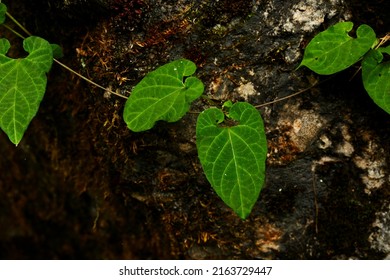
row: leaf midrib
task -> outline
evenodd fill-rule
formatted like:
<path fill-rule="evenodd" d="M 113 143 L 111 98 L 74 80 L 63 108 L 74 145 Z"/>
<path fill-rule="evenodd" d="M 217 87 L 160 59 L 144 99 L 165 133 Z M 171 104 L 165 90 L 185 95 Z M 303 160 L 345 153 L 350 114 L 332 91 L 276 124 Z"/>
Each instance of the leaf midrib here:
<path fill-rule="evenodd" d="M 145 99 L 149 98 L 154 99 L 156 99 L 156 102 L 152 103 L 151 105 L 147 107 L 143 107 L 142 110 L 141 114 L 137 115 L 139 116 L 134 119 L 136 119 L 145 114 L 148 113 L 149 108 L 150 108 L 157 105 L 155 104 L 162 103 L 160 102 L 164 103 L 163 101 L 170 97 L 172 97 L 174 95 L 179 95 L 176 93 L 180 92 L 181 89 L 177 89 L 171 93 L 161 98 L 155 97 L 157 98 L 151 97 L 145 97 Z M 137 98 L 140 100 L 142 100 L 142 98 Z M 168 107 L 171 108 L 172 106 Z M 164 115 L 166 113 L 165 111 Z M 162 115 L 164 114 L 159 114 Z"/>
<path fill-rule="evenodd" d="M 235 150 L 233 146 L 232 135 L 230 134 L 234 133 L 231 128 L 228 128 L 227 130 L 229 138 L 231 148 L 233 156 L 234 165 L 237 176 L 237 183 L 240 196 L 239 198 L 240 200 L 240 207 L 241 215 L 245 214 L 244 213 L 243 208 L 243 195 L 241 190 L 242 188 L 240 187 L 241 185 L 239 174 L 236 157 L 235 152 Z M 231 196 L 232 194 L 232 193 L 230 194 Z M 232 191 L 233 192 L 233 188 Z"/>

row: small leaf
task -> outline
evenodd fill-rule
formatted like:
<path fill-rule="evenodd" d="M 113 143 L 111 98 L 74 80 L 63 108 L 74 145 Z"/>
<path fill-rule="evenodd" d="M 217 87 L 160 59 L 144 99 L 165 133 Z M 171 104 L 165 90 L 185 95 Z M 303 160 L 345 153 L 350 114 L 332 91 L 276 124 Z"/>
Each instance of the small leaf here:
<path fill-rule="evenodd" d="M 347 34 L 353 29 L 353 22 L 341 22 L 334 25 L 314 37 L 307 46 L 305 50 L 303 59 L 299 67 L 304 66 L 319 74 L 325 75 L 334 74 L 347 68 L 360 60 L 367 51 L 369 51 L 372 46 L 376 41 L 376 34 L 370 26 L 364 24 L 359 27 L 356 32 L 358 38 L 354 39 Z"/>
<path fill-rule="evenodd" d="M 212 187 L 225 203 L 230 207 L 244 220 L 250 213 L 252 208 L 257 200 L 265 179 L 265 163 L 267 152 L 267 145 L 262 118 L 256 108 L 245 102 L 237 102 L 229 109 L 229 117 L 239 124 L 232 126 L 224 126 L 224 113 L 219 109 L 215 108 L 211 108 L 204 111 L 199 115 L 196 128 L 197 143 L 198 155 L 206 176 Z"/>
<path fill-rule="evenodd" d="M 153 127 L 156 121 L 161 120 L 172 122 L 178 121 L 189 109 L 191 103 L 203 93 L 204 87 L 203 83 L 195 77 L 188 77 L 195 73 L 196 69 L 196 65 L 192 62 L 184 59 L 180 59 L 162 66 L 150 73 L 136 85 L 125 105 L 124 114 L 124 119 L 129 129 L 136 132 L 148 130 Z"/>
<path fill-rule="evenodd" d="M 51 46 L 47 41 L 41 38 L 32 36 L 23 41 L 23 47 L 30 54 L 26 57 L 21 59 L 13 59 L 6 56 L 7 51 L 11 47 L 7 39 L 0 39 L 0 127 L 14 144 L 18 144 L 32 119 L 36 114 L 45 91 L 47 79 L 46 74 L 50 69 L 53 61 Z"/>
<path fill-rule="evenodd" d="M 383 53 L 390 53 L 390 47 L 385 48 L 380 48 L 377 50 L 371 50 L 365 57 L 362 62 L 362 77 L 364 86 L 369 95 L 378 106 L 390 114 L 390 61 L 382 62 L 383 58 Z"/>
<path fill-rule="evenodd" d="M 0 4 L 0 24 L 4 23 L 7 10 L 7 8 L 5 4 L 1 3 Z"/>
<path fill-rule="evenodd" d="M 378 51 L 382 52 L 380 53 L 385 53 L 389 55 L 390 55 L 390 45 L 386 47 L 384 47 L 378 48 Z"/>
<path fill-rule="evenodd" d="M 53 54 L 53 58 L 58 59 L 63 57 L 63 52 L 61 47 L 57 44 L 51 44 Z"/>
<path fill-rule="evenodd" d="M 229 101 L 224 102 L 222 106 L 223 109 L 227 109 L 228 110 L 233 106 L 233 102 L 231 100 L 227 100 Z"/>

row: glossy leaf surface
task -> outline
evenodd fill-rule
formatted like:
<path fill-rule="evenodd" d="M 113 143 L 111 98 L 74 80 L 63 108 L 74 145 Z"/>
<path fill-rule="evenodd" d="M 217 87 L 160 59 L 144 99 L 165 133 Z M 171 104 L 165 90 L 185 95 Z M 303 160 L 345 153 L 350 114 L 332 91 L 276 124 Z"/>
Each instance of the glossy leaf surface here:
<path fill-rule="evenodd" d="M 197 78 L 192 76 L 196 70 L 196 66 L 193 62 L 184 59 L 180 59 L 162 66 L 148 74 L 135 87 L 125 105 L 123 117 L 129 129 L 136 132 L 148 130 L 153 127 L 156 121 L 163 120 L 169 122 L 174 122 L 179 120 L 182 116 L 188 112 L 191 103 L 203 93 L 204 89 L 203 83 Z"/>
<path fill-rule="evenodd" d="M 211 185 L 216 192 L 228 206 L 232 208 L 243 220 L 250 214 L 252 208 L 257 200 L 265 179 L 265 162 L 267 154 L 267 145 L 262 118 L 256 108 L 245 102 L 237 102 L 229 109 L 229 117 L 226 121 L 224 114 L 220 109 L 214 108 L 207 109 L 200 114 L 198 118 L 196 130 L 198 155 L 206 176 Z"/>
<path fill-rule="evenodd" d="M 19 143 L 32 119 L 36 114 L 45 91 L 47 80 L 46 74 L 50 69 L 53 61 L 52 48 L 50 44 L 45 40 L 35 36 L 26 38 L 23 42 L 23 47 L 29 53 L 26 58 L 15 59 L 5 56 L 10 47 L 9 41 L 5 39 L 0 39 L 0 127 L 8 136 L 11 141 L 16 145 Z"/>
<path fill-rule="evenodd" d="M 303 59 L 299 67 L 304 66 L 319 74 L 327 75 L 336 73 L 345 69 L 352 65 L 361 59 L 364 55 L 373 45 L 376 41 L 376 34 L 370 26 L 362 24 L 356 31 L 357 38 L 350 37 L 348 33 L 353 29 L 353 22 L 341 22 L 334 25 L 314 37 L 307 46 L 305 50 Z"/>
<path fill-rule="evenodd" d="M 383 53 L 390 54 L 390 45 L 386 48 L 380 48 L 377 50 L 371 50 L 365 57 L 362 62 L 362 77 L 364 86 L 369 95 L 377 105 L 390 114 L 390 61 L 383 62 Z"/>

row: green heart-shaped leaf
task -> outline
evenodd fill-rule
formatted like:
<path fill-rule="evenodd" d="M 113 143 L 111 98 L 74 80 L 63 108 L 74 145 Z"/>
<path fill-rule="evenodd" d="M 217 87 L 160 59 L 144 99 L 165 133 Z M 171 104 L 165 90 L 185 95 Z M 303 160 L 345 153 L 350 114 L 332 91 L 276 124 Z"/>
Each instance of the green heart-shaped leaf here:
<path fill-rule="evenodd" d="M 360 60 L 363 56 L 373 45 L 376 41 L 376 34 L 370 26 L 366 25 L 359 26 L 356 32 L 357 37 L 356 39 L 349 36 L 348 33 L 353 29 L 353 22 L 341 22 L 334 25 L 314 37 L 307 46 L 305 50 L 303 59 L 299 67 L 304 66 L 319 74 L 325 75 L 334 74 L 347 68 Z"/>
<path fill-rule="evenodd" d="M 229 119 L 224 122 L 225 118 L 224 113 L 219 109 L 215 108 L 211 108 L 204 111 L 199 115 L 196 128 L 197 146 L 199 158 L 207 178 L 213 188 L 226 204 L 230 207 L 244 220 L 250 213 L 252 208 L 257 200 L 265 179 L 265 162 L 267 154 L 267 145 L 262 118 L 256 108 L 245 102 L 239 102 L 234 104 L 229 111 Z M 223 126 L 230 121 L 239 123 L 232 126 Z"/>
<path fill-rule="evenodd" d="M 47 80 L 46 74 L 50 69 L 53 61 L 52 48 L 50 44 L 45 40 L 41 38 L 32 36 L 23 41 L 23 47 L 30 54 L 26 57 L 21 59 L 13 59 L 6 56 L 10 46 L 9 40 L 4 39 L 0 39 L 0 127 L 14 144 L 18 144 L 32 119 L 36 114 L 45 91 Z"/>
<path fill-rule="evenodd" d="M 377 105 L 390 114 L 390 61 L 382 62 L 383 58 L 383 53 L 390 54 L 390 45 L 386 48 L 380 48 L 377 50 L 371 50 L 365 57 L 362 62 L 362 77 L 364 86 L 369 95 Z"/>
<path fill-rule="evenodd" d="M 150 73 L 136 85 L 125 105 L 123 117 L 129 129 L 136 132 L 148 130 L 153 127 L 156 121 L 161 120 L 172 122 L 178 121 L 189 109 L 191 103 L 203 93 L 204 87 L 203 83 L 195 77 L 188 77 L 195 73 L 196 69 L 196 65 L 192 62 L 184 59 L 180 59 L 162 66 Z"/>

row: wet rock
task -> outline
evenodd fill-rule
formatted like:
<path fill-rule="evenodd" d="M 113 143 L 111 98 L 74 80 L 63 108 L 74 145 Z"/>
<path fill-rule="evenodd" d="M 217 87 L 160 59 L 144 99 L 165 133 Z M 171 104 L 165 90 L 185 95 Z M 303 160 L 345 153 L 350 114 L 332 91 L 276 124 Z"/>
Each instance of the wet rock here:
<path fill-rule="evenodd" d="M 389 245 L 390 243 L 390 233 L 389 235 L 390 230 L 389 226 L 390 222 L 389 223 L 390 215 L 390 207 L 384 203 L 381 211 L 377 212 L 377 217 L 375 221 L 372 226 L 373 226 L 373 231 L 370 236 L 369 239 L 371 246 L 373 249 L 386 254 L 386 259 L 390 259 L 390 253 L 389 255 L 390 249 Z"/>

